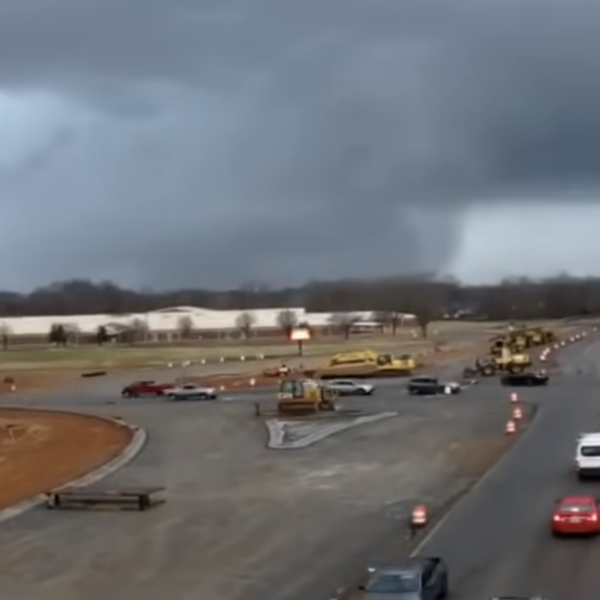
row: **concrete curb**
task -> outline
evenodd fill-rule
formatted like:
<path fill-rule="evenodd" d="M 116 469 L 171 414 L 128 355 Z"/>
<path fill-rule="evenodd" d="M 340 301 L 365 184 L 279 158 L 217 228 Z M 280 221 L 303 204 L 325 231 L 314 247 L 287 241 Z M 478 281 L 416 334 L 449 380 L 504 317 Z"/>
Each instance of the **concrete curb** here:
<path fill-rule="evenodd" d="M 268 434 L 267 447 L 270 449 L 280 449 L 283 445 L 283 441 L 285 433 L 285 429 L 282 422 L 276 419 L 270 419 L 265 423 L 267 428 Z"/>
<path fill-rule="evenodd" d="M 136 458 L 145 446 L 148 440 L 148 434 L 144 429 L 129 424 L 118 418 L 112 418 L 99 415 L 80 413 L 65 410 L 43 409 L 31 409 L 43 412 L 52 412 L 92 417 L 127 427 L 133 431 L 133 437 L 131 441 L 121 454 L 109 462 L 93 471 L 62 486 L 67 487 L 75 486 L 80 487 L 88 486 L 101 480 L 124 467 Z M 0 511 L 0 524 L 21 515 L 44 503 L 47 499 L 43 493 Z M 22 407 L 2 407 L 4 408 L 17 409 L 25 411 L 30 410 Z"/>

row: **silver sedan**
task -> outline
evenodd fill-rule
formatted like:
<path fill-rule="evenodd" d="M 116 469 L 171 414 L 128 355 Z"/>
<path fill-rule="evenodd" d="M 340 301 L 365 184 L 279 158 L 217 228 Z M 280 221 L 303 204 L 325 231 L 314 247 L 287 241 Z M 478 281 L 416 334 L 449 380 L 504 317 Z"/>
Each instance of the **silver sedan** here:
<path fill-rule="evenodd" d="M 334 380 L 330 381 L 325 385 L 326 389 L 333 390 L 340 396 L 363 396 L 372 395 L 375 389 L 374 385 L 366 383 L 358 382 L 351 380 L 343 380 Z"/>

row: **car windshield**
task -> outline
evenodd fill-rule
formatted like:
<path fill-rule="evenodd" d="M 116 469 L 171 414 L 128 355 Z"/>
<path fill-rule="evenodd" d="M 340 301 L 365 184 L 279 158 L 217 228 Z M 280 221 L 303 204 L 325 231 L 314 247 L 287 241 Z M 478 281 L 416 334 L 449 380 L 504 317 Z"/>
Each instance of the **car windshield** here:
<path fill-rule="evenodd" d="M 412 380 L 412 383 L 424 383 L 426 384 L 437 383 L 437 380 L 433 378 L 416 378 Z"/>
<path fill-rule="evenodd" d="M 366 591 L 376 593 L 407 593 L 419 591 L 419 579 L 414 574 L 408 573 L 380 573 L 374 575 L 370 580 L 365 588 Z"/>
<path fill-rule="evenodd" d="M 580 449 L 580 454 L 585 457 L 600 457 L 600 446 L 582 446 Z"/>
<path fill-rule="evenodd" d="M 593 511 L 593 506 L 589 503 L 563 503 L 560 508 L 560 512 L 565 513 L 589 513 Z"/>

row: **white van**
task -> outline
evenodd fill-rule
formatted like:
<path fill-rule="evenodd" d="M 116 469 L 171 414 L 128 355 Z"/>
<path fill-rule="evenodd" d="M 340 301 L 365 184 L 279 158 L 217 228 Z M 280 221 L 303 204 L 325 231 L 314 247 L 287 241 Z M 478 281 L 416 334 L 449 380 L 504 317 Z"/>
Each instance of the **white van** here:
<path fill-rule="evenodd" d="M 581 435 L 578 441 L 576 455 L 575 459 L 577 474 L 580 479 L 584 479 L 588 477 L 600 477 L 600 433 L 590 433 Z"/>

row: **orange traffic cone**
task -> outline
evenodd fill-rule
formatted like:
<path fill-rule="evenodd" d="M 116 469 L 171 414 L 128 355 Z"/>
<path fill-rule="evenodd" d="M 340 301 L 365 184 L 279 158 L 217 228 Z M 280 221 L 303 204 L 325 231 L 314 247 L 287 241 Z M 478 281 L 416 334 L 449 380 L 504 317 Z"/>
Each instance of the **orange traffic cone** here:
<path fill-rule="evenodd" d="M 506 424 L 505 431 L 506 435 L 514 435 L 516 432 L 516 424 L 514 420 L 510 419 L 511 420 L 508 420 Z"/>
<path fill-rule="evenodd" d="M 523 416 L 521 407 L 516 406 L 513 410 L 512 415 L 513 420 L 517 421 L 521 420 Z"/>
<path fill-rule="evenodd" d="M 517 403 L 519 399 L 518 396 L 519 395 L 515 392 L 514 392 L 510 394 L 510 402 L 513 403 Z"/>
<path fill-rule="evenodd" d="M 411 525 L 415 528 L 420 528 L 426 526 L 428 521 L 427 509 L 426 506 L 421 504 L 422 505 L 417 505 L 413 508 L 411 516 Z"/>

